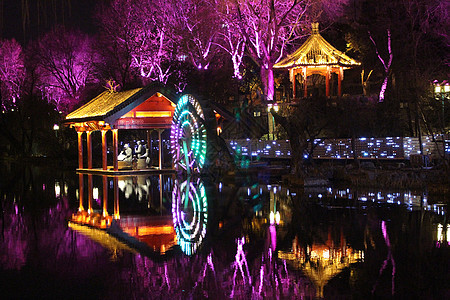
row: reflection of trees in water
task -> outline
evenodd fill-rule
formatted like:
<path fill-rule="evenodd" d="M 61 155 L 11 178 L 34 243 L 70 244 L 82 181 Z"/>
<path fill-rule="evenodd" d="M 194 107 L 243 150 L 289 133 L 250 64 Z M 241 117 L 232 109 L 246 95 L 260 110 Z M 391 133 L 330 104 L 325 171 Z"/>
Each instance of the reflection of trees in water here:
<path fill-rule="evenodd" d="M 55 199 L 55 176 L 64 176 L 56 173 L 48 168 L 41 168 L 26 164 L 9 163 L 5 162 L 0 169 L 1 186 L 0 195 L 1 226 L 0 247 L 0 267 L 7 269 L 19 270 L 26 264 L 29 259 L 30 253 L 34 255 L 36 248 L 47 243 L 48 237 L 42 234 L 42 228 L 50 229 L 52 225 L 62 222 L 62 218 L 67 217 L 61 210 L 68 212 L 69 203 L 67 198 Z M 48 210 L 48 215 L 40 213 Z M 49 210 L 48 206 L 55 206 Z M 50 230 L 48 234 L 53 234 Z"/>
<path fill-rule="evenodd" d="M 301 296 L 314 297 L 315 292 L 306 279 L 295 272 L 289 271 L 286 265 L 272 256 L 271 252 L 264 253 L 259 257 L 249 262 L 246 260 L 247 254 L 245 248 L 241 248 L 243 239 L 237 239 L 236 244 L 236 253 L 234 261 L 225 261 L 213 251 L 206 255 L 198 255 L 194 257 L 182 257 L 174 258 L 163 263 L 155 262 L 145 257 L 137 255 L 134 261 L 135 272 L 126 272 L 126 276 L 130 282 L 137 282 L 137 289 L 132 293 L 135 298 L 147 294 L 153 297 L 172 296 L 184 298 L 205 298 L 212 297 L 218 299 L 233 297 L 237 298 L 254 299 Z M 251 271 L 248 271 L 245 265 L 247 262 Z"/>
<path fill-rule="evenodd" d="M 271 243 L 253 243 L 260 235 L 248 235 L 237 222 L 232 224 L 232 234 L 226 233 L 209 248 L 205 247 L 193 257 L 179 256 L 169 258 L 164 261 L 154 261 L 140 255 L 118 252 L 114 262 L 110 260 L 112 254 L 92 240 L 68 229 L 66 222 L 72 211 L 65 196 L 43 199 L 53 188 L 46 183 L 46 192 L 42 190 L 43 181 L 34 174 L 26 174 L 25 182 L 2 189 L 1 202 L 0 270 L 13 270 L 30 274 L 26 291 L 4 286 L 4 282 L 0 282 L 0 290 L 12 293 L 19 299 L 25 292 L 29 296 L 57 278 L 57 287 L 46 295 L 84 296 L 89 291 L 91 297 L 110 298 L 159 298 L 163 297 L 188 298 L 228 298 L 231 294 L 236 298 L 254 299 L 269 298 L 312 298 L 317 294 L 310 280 L 287 264 L 268 248 Z M 324 291 L 325 297 L 352 295 L 356 298 L 391 297 L 392 289 L 392 264 L 389 260 L 381 275 L 380 270 L 390 251 L 396 265 L 394 298 L 429 298 L 444 299 L 448 280 L 449 261 L 447 248 L 435 248 L 431 234 L 439 221 L 443 224 L 443 218 L 424 210 L 410 212 L 400 206 L 382 206 L 375 203 L 364 210 L 345 208 L 327 208 L 320 205 L 317 199 L 312 201 L 298 197 L 292 197 L 292 215 L 285 234 L 277 235 L 277 250 L 290 248 L 295 235 L 305 245 L 327 242 L 329 230 L 337 245 L 342 230 L 348 245 L 355 249 L 364 249 L 365 255 L 364 263 L 351 266 L 328 282 Z M 238 242 L 230 235 L 245 236 L 245 242 L 242 246 L 242 255 L 238 255 Z M 371 292 L 378 279 L 378 283 L 373 296 Z M 387 234 L 383 233 L 382 221 Z M 390 250 L 386 243 L 389 237 Z M 17 281 L 23 284 L 21 276 Z M 248 266 L 248 273 L 245 267 L 245 261 Z"/>

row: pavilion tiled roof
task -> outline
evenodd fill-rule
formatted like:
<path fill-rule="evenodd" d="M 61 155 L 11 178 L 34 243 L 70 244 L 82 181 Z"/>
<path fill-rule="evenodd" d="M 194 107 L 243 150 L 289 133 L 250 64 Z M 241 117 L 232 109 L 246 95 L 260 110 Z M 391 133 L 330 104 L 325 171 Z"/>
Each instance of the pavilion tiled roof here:
<path fill-rule="evenodd" d="M 169 89 L 160 83 L 154 82 L 142 88 L 138 88 L 119 92 L 105 91 L 87 103 L 66 116 L 64 123 L 71 124 L 79 122 L 98 121 L 105 121 L 108 123 L 113 122 L 127 113 L 153 95 L 160 93 L 166 96 L 169 101 L 174 102 L 168 99 L 176 99 L 176 95 Z"/>
<path fill-rule="evenodd" d="M 294 52 L 273 66 L 276 68 L 292 68 L 298 66 L 337 66 L 350 67 L 360 65 L 360 63 L 356 61 L 334 47 L 321 36 L 318 29 L 318 23 L 312 23 L 312 35 L 307 39 L 303 45 Z"/>
<path fill-rule="evenodd" d="M 120 92 L 112 92 L 107 90 L 102 93 L 87 103 L 76 110 L 70 113 L 66 117 L 66 122 L 69 121 L 93 119 L 101 119 L 113 113 L 122 107 L 125 102 L 129 103 L 128 99 L 139 97 L 139 92 L 143 90 L 143 88 L 134 89 Z"/>

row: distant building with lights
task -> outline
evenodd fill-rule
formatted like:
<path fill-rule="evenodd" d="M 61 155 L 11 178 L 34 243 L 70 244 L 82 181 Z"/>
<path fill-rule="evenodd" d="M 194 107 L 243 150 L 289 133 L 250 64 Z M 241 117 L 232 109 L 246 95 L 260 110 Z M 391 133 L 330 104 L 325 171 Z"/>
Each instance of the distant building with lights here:
<path fill-rule="evenodd" d="M 338 85 L 337 96 L 342 96 L 342 82 L 344 75 L 344 70 L 358 66 L 362 63 L 356 61 L 334 47 L 321 36 L 319 32 L 319 23 L 312 23 L 312 33 L 302 46 L 292 53 L 274 65 L 274 69 L 289 70 L 289 78 L 292 85 L 294 99 L 300 99 L 298 91 L 299 87 L 297 81 L 303 87 L 303 97 L 308 97 L 308 77 L 312 75 L 317 74 L 325 77 L 326 98 L 331 96 L 330 82 L 333 78 L 332 74 L 337 74 L 337 83 Z"/>

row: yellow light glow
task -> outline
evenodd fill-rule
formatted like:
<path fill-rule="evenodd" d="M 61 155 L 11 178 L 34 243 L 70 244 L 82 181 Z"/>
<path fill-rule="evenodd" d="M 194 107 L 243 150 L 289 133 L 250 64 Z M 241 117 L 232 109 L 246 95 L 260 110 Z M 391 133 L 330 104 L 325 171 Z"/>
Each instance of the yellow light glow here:
<path fill-rule="evenodd" d="M 142 236 L 143 235 L 150 235 L 169 234 L 173 234 L 174 232 L 174 227 L 172 226 L 139 226 L 138 229 L 138 235 Z"/>
<path fill-rule="evenodd" d="M 450 224 L 447 225 L 447 230 L 446 237 L 447 243 L 449 243 L 450 245 Z"/>
<path fill-rule="evenodd" d="M 134 117 L 134 113 L 135 112 L 131 111 L 127 113 L 120 118 L 133 118 Z"/>
<path fill-rule="evenodd" d="M 61 190 L 59 182 L 55 182 L 55 196 L 58 197 L 61 195 Z"/>
<path fill-rule="evenodd" d="M 269 216 L 269 220 L 271 225 L 274 224 L 274 213 L 275 212 L 271 211 Z"/>
<path fill-rule="evenodd" d="M 436 85 L 435 88 L 435 93 L 440 93 L 441 91 L 441 87 L 438 85 Z"/>
<path fill-rule="evenodd" d="M 280 107 L 276 104 L 275 103 L 274 108 L 275 112 L 278 112 L 279 108 Z"/>
<path fill-rule="evenodd" d="M 444 92 L 448 93 L 449 91 L 450 93 L 450 85 L 448 82 L 444 87 Z"/>
<path fill-rule="evenodd" d="M 172 115 L 170 111 L 137 111 L 136 113 L 136 117 L 139 118 L 158 117 L 171 117 Z"/>
<path fill-rule="evenodd" d="M 328 260 L 330 256 L 329 249 L 325 249 L 327 250 L 323 250 L 323 255 L 322 257 L 327 260 Z"/>
<path fill-rule="evenodd" d="M 275 215 L 275 221 L 278 226 L 280 223 L 280 213 L 277 211 Z"/>
<path fill-rule="evenodd" d="M 443 236 L 442 232 L 443 230 L 443 226 L 442 224 L 438 224 L 437 233 L 437 241 L 441 241 L 443 240 Z"/>

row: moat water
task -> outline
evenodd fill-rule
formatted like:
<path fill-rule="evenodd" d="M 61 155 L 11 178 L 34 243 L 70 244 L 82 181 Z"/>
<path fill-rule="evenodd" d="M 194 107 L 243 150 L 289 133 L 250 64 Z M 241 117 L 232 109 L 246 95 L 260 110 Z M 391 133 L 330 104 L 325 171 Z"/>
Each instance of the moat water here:
<path fill-rule="evenodd" d="M 332 299 L 398 298 L 405 299 L 450 299 L 450 230 L 446 207 L 438 196 L 430 197 L 425 190 L 356 189 L 351 187 L 319 187 L 299 189 L 283 185 L 270 177 L 255 179 L 247 178 L 237 181 L 213 182 L 207 178 L 180 178 L 170 175 L 106 177 L 82 175 L 52 167 L 8 164 L 1 167 L 0 293 L 2 299 L 76 299 L 166 299 L 227 299 L 305 299 L 321 298 Z"/>

